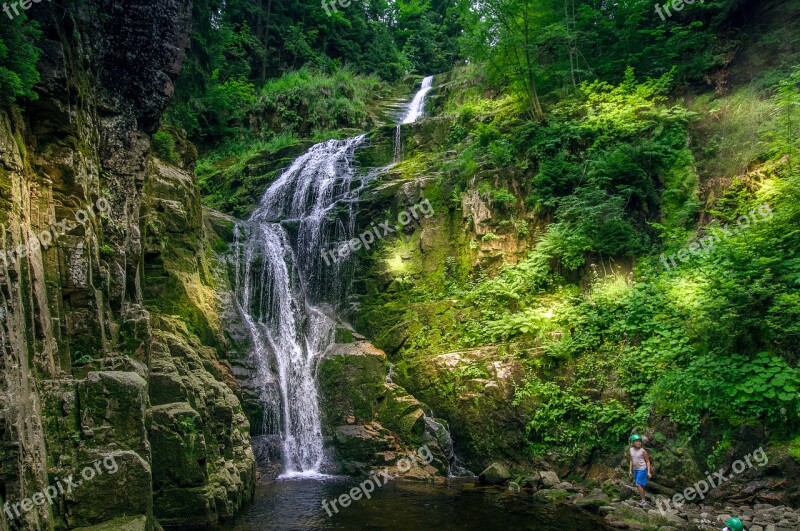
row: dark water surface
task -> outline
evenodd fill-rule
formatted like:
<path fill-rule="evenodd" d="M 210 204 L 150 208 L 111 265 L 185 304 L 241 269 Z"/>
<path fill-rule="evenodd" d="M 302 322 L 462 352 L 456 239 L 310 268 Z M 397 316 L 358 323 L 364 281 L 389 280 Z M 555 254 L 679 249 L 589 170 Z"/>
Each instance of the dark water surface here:
<path fill-rule="evenodd" d="M 330 517 L 322 507 L 322 501 L 339 497 L 358 484 L 353 478 L 333 478 L 324 480 L 297 479 L 268 482 L 257 487 L 255 501 L 245 509 L 237 519 L 221 529 L 237 531 L 274 530 L 369 530 L 377 529 L 402 530 L 434 529 L 439 530 L 474 530 L 517 529 L 552 531 L 601 531 L 609 529 L 599 517 L 563 504 L 552 504 L 533 500 L 529 492 L 514 493 L 501 489 L 475 487 L 456 483 L 446 486 L 401 482 L 390 482 L 374 491 L 370 500 L 362 498 Z"/>

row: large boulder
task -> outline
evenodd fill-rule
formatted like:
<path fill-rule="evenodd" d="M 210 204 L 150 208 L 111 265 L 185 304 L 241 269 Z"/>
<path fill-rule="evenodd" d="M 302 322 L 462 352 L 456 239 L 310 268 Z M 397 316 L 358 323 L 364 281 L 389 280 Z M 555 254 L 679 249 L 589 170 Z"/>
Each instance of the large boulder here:
<path fill-rule="evenodd" d="M 542 485 L 546 488 L 554 488 L 558 486 L 561 482 L 556 473 L 552 471 L 540 471 L 538 474 L 540 478 Z"/>
<path fill-rule="evenodd" d="M 609 505 L 611 501 L 609 496 L 598 490 L 588 495 L 581 497 L 577 497 L 574 501 L 575 505 L 581 508 L 593 511 L 599 511 L 600 508 Z"/>
<path fill-rule="evenodd" d="M 499 463 L 493 463 L 480 473 L 479 478 L 482 483 L 490 485 L 498 485 L 504 483 L 512 478 L 511 474 L 505 466 Z"/>
<path fill-rule="evenodd" d="M 442 425 L 433 421 L 426 412 L 428 408 L 399 385 L 387 380 L 387 363 L 385 353 L 357 335 L 342 329 L 336 335 L 338 340 L 353 342 L 333 344 L 320 363 L 318 380 L 319 384 L 323 434 L 327 444 L 334 452 L 334 462 L 339 473 L 362 475 L 385 466 L 396 467 L 403 455 L 418 455 L 421 449 L 426 458 L 408 468 L 402 466 L 396 471 L 398 475 L 410 479 L 430 479 L 448 472 L 447 453 L 441 448 L 438 431 Z"/>

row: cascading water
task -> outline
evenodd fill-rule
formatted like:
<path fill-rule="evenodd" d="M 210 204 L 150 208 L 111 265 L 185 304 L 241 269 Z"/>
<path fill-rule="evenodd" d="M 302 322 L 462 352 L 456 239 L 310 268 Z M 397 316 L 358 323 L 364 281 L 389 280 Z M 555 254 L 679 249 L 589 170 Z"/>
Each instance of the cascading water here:
<path fill-rule="evenodd" d="M 395 163 L 399 161 L 402 155 L 401 142 L 401 126 L 402 125 L 398 124 L 395 129 L 394 150 L 394 161 Z"/>
<path fill-rule="evenodd" d="M 332 140 L 318 144 L 293 162 L 269 188 L 248 221 L 237 226 L 236 278 L 237 302 L 250 333 L 256 365 L 256 380 L 265 406 L 264 429 L 268 434 L 270 418 L 280 426 L 285 474 L 318 472 L 324 457 L 315 375 L 317 359 L 333 341 L 335 322 L 330 301 L 341 295 L 340 263 L 324 264 L 321 251 L 332 241 L 345 241 L 351 239 L 354 226 L 353 200 L 365 179 L 358 178 L 354 166 L 354 149 L 364 141 L 364 134 L 347 140 Z M 344 209 L 340 216 L 332 216 L 333 209 Z"/>
<path fill-rule="evenodd" d="M 425 98 L 432 87 L 433 76 L 428 76 L 423 79 L 420 90 L 416 94 L 411 103 L 405 116 L 402 121 L 402 124 L 407 124 L 415 122 L 423 115 L 424 111 Z"/>
<path fill-rule="evenodd" d="M 351 241 L 355 228 L 355 208 L 359 193 L 369 179 L 371 174 L 359 175 L 355 167 L 355 150 L 364 142 L 365 134 L 344 140 L 331 140 L 315 145 L 293 162 L 265 192 L 258 207 L 246 222 L 238 224 L 235 231 L 235 279 L 237 304 L 251 338 L 256 371 L 255 381 L 264 407 L 262 434 L 280 433 L 285 476 L 318 474 L 323 461 L 323 441 L 316 383 L 316 370 L 319 359 L 334 340 L 336 322 L 334 315 L 337 302 L 345 300 L 348 287 L 343 270 L 349 264 L 347 260 L 330 262 L 322 257 L 332 242 Z M 403 123 L 411 123 L 422 115 L 425 94 L 430 90 L 432 77 L 426 77 L 409 107 Z"/>
<path fill-rule="evenodd" d="M 402 156 L 401 135 L 401 125 L 416 122 L 424 113 L 425 98 L 432 87 L 433 76 L 428 76 L 423 79 L 420 88 L 411 102 L 407 107 L 401 121 L 396 127 L 394 145 L 394 162 L 398 162 Z"/>

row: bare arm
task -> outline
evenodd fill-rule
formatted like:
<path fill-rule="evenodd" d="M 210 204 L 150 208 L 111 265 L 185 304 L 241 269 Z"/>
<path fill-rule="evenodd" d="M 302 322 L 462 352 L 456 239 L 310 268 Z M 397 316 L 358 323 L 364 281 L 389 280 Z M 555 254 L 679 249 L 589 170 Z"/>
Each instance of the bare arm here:
<path fill-rule="evenodd" d="M 646 464 L 647 468 L 648 478 L 652 477 L 651 468 L 651 463 L 649 454 L 646 450 L 644 453 L 644 457 Z"/>

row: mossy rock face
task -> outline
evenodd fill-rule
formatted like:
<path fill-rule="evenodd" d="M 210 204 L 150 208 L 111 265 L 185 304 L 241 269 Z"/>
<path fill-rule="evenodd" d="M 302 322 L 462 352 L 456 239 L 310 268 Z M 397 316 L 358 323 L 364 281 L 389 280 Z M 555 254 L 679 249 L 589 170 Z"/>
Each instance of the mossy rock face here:
<path fill-rule="evenodd" d="M 81 427 L 84 432 L 91 432 L 91 437 L 86 440 L 87 446 L 99 448 L 107 447 L 113 444 L 118 448 L 136 451 L 145 459 L 149 460 L 149 450 L 146 442 L 147 438 L 144 420 L 147 402 L 146 389 L 147 383 L 137 373 L 117 371 L 113 372 L 92 372 L 78 385 L 78 395 L 81 408 Z"/>
<path fill-rule="evenodd" d="M 199 338 L 190 333 L 184 323 L 176 318 L 161 316 L 156 322 L 151 348 L 152 356 L 151 393 L 154 403 L 151 412 L 152 421 L 149 432 L 153 453 L 154 514 L 162 524 L 188 522 L 194 525 L 214 525 L 231 516 L 252 498 L 255 478 L 255 461 L 249 439 L 249 423 L 236 396 L 222 380 L 232 378 L 216 357 L 216 351 L 203 345 Z M 181 509 L 183 503 L 189 504 L 187 509 Z"/>
<path fill-rule="evenodd" d="M 114 519 L 97 525 L 86 527 L 75 528 L 74 531 L 148 531 L 146 516 L 132 516 L 130 517 L 123 517 Z"/>
<path fill-rule="evenodd" d="M 137 452 L 127 451 L 115 451 L 113 452 L 88 452 L 85 459 L 77 469 L 81 473 L 75 475 L 75 479 L 82 482 L 68 497 L 66 503 L 69 508 L 65 519 L 70 528 L 90 525 L 112 519 L 119 514 L 130 513 L 144 515 L 152 514 L 151 467 Z M 90 470 L 97 473 L 89 480 Z"/>
<path fill-rule="evenodd" d="M 344 425 L 336 428 L 333 437 L 337 450 L 337 455 L 345 461 L 355 461 L 367 463 L 373 461 L 376 454 L 391 451 L 394 447 L 393 440 L 390 432 L 377 423 L 371 423 L 364 425 Z"/>
<path fill-rule="evenodd" d="M 154 487 L 157 491 L 163 485 L 175 484 L 184 487 L 202 486 L 208 479 L 206 460 L 208 456 L 205 438 L 201 430 L 202 418 L 188 403 L 173 403 L 152 408 L 153 428 L 150 432 L 150 440 L 155 451 L 153 457 L 154 479 Z"/>
<path fill-rule="evenodd" d="M 511 361 L 501 362 L 494 361 L 499 355 L 496 348 L 491 347 L 401 360 L 396 367 L 401 382 L 442 417 L 449 421 L 458 455 L 470 466 L 477 468 L 485 466 L 493 459 L 501 458 L 511 463 L 530 464 L 525 453 L 525 429 L 529 416 L 525 405 L 513 406 L 513 390 L 522 373 L 521 367 Z M 420 324 L 435 317 L 429 307 L 418 312 Z"/>
<path fill-rule="evenodd" d="M 387 369 L 385 353 L 366 341 L 334 345 L 320 363 L 319 374 L 320 402 L 322 410 L 323 430 L 328 445 L 333 449 L 335 464 L 339 473 L 362 475 L 382 466 L 393 466 L 404 454 L 413 453 L 424 446 L 431 457 L 425 466 L 397 472 L 403 477 L 428 479 L 433 475 L 447 472 L 448 464 L 435 436 L 426 430 L 426 412 L 428 408 L 399 385 L 386 381 Z"/>
<path fill-rule="evenodd" d="M 167 526 L 173 525 L 207 527 L 210 522 L 217 523 L 220 519 L 215 507 L 213 494 L 208 487 L 186 488 L 168 488 L 161 491 L 159 496 L 154 499 L 154 511 L 160 524 Z"/>
<path fill-rule="evenodd" d="M 400 434 L 404 439 L 413 442 L 421 442 L 425 427 L 424 419 L 426 406 L 397 384 L 387 382 L 384 387 L 385 394 L 377 414 L 378 420 L 384 425 Z"/>
<path fill-rule="evenodd" d="M 380 400 L 385 395 L 384 384 L 386 373 L 386 354 L 366 342 L 346 344 L 336 344 L 333 349 L 321 362 L 319 372 L 319 380 L 323 418 L 325 419 L 323 429 L 328 432 L 333 426 L 344 424 L 350 416 L 353 422 L 365 422 L 373 420 Z"/>

